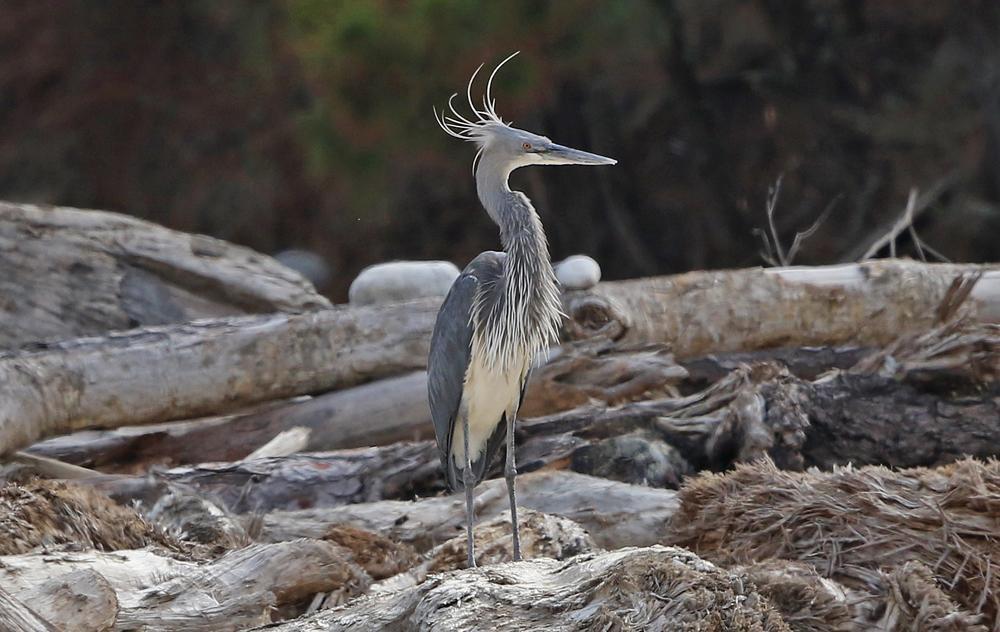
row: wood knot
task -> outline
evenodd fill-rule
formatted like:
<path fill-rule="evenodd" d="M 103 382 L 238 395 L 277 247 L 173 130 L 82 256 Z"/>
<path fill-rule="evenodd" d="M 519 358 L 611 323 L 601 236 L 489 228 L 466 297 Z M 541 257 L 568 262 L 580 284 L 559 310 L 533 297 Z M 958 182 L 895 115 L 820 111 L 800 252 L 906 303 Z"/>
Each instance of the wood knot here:
<path fill-rule="evenodd" d="M 628 319 L 623 310 L 606 297 L 584 292 L 569 292 L 563 295 L 563 302 L 568 318 L 563 325 L 563 339 L 570 341 L 602 337 L 611 340 L 620 340 L 629 329 Z"/>

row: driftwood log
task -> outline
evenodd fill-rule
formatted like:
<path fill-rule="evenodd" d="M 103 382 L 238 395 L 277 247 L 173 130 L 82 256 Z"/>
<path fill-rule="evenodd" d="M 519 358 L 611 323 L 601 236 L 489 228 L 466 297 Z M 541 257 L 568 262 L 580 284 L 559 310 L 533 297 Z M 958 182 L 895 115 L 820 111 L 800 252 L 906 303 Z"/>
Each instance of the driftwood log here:
<path fill-rule="evenodd" d="M 5 396 L 0 402 L 0 455 L 10 453 L 45 437 L 90 427 L 103 428 L 209 415 L 233 410 L 248 404 L 353 385 L 371 379 L 423 368 L 426 361 L 428 335 L 433 323 L 433 310 L 414 310 L 406 304 L 378 308 L 336 309 L 297 315 L 278 314 L 196 322 L 183 325 L 141 329 L 100 338 L 55 343 L 42 350 L 0 356 L 0 378 Z"/>
<path fill-rule="evenodd" d="M 110 475 L 80 480 L 120 502 L 139 500 L 150 506 L 174 486 L 210 495 L 229 510 L 238 513 L 334 506 L 392 498 L 406 498 L 427 490 L 440 488 L 440 463 L 436 446 L 430 441 L 412 443 L 404 442 L 381 447 L 354 449 L 323 453 L 304 453 L 281 457 L 177 467 L 147 475 L 132 476 Z"/>
<path fill-rule="evenodd" d="M 79 465 L 110 471 L 146 470 L 151 465 L 175 465 L 239 460 L 283 431 L 297 427 L 309 429 L 309 436 L 303 450 L 311 452 L 389 444 L 400 441 L 428 439 L 434 436 L 427 399 L 425 371 L 401 375 L 300 400 L 272 403 L 247 412 L 214 418 L 128 427 L 111 430 L 89 430 L 53 438 L 31 446 L 27 452 Z"/>
<path fill-rule="evenodd" d="M 981 392 L 947 396 L 921 391 L 913 385 L 877 375 L 841 373 L 813 383 L 795 378 L 774 364 L 759 364 L 734 373 L 701 395 L 636 402 L 613 408 L 593 405 L 558 414 L 524 421 L 519 428 L 519 466 L 523 471 L 571 458 L 581 449 L 638 430 L 676 447 L 695 468 L 725 469 L 735 462 L 755 460 L 766 453 L 782 466 L 794 469 L 815 466 L 827 469 L 837 464 L 882 464 L 898 467 L 928 466 L 948 463 L 967 455 L 987 457 L 1000 455 L 1000 391 L 996 385 L 984 387 Z M 590 462 L 613 457 L 615 448 L 612 444 L 606 452 L 589 456 Z M 623 459 L 636 460 L 638 453 L 618 455 Z M 640 452 L 647 450 L 648 441 L 635 444 Z"/>
<path fill-rule="evenodd" d="M 234 631 L 271 622 L 271 608 L 300 604 L 303 609 L 317 592 L 338 592 L 345 599 L 363 592 L 371 581 L 365 572 L 346 557 L 343 548 L 328 541 L 298 540 L 283 543 L 250 545 L 207 563 L 180 561 L 145 550 L 20 555 L 0 557 L 0 584 L 18 601 L 44 598 L 47 616 L 60 615 L 60 620 L 51 622 L 67 630 L 105 630 L 109 627 L 86 627 L 82 623 L 93 620 L 112 620 L 114 630 L 171 631 L 175 630 Z M 74 604 L 86 603 L 87 618 L 78 618 L 71 613 Z M 79 596 L 98 592 L 104 597 L 80 600 Z M 110 599 L 100 589 L 103 584 L 114 589 Z"/>
<path fill-rule="evenodd" d="M 0 585 L 0 629 L 9 630 L 15 630 L 19 632 L 59 632 L 58 628 L 54 626 L 20 601 L 15 598 Z"/>
<path fill-rule="evenodd" d="M 1000 322 L 1000 268 L 967 264 L 927 264 L 905 260 L 879 260 L 856 264 L 828 266 L 690 272 L 685 274 L 600 284 L 591 291 L 564 295 L 564 309 L 570 318 L 564 332 L 571 340 L 601 335 L 629 344 L 664 343 L 681 359 L 718 352 L 747 351 L 771 347 L 856 345 L 882 346 L 905 334 L 923 332 L 933 327 L 939 319 L 938 309 L 958 276 L 982 274 L 966 305 L 972 319 L 982 322 Z"/>
<path fill-rule="evenodd" d="M 283 311 L 305 311 L 329 307 L 329 302 L 298 274 L 260 253 L 210 237 L 182 233 L 117 213 L 0 203 L 0 294 L 6 299 L 0 303 L 0 349 L 14 348 L 30 343 L 91 336 L 134 327 L 184 322 L 200 318 Z"/>
<path fill-rule="evenodd" d="M 100 632 L 113 629 L 119 613 L 119 605 L 116 592 L 108 580 L 92 569 L 82 568 L 58 576 L 41 579 L 38 584 L 25 588 L 17 593 L 19 600 L 30 605 L 37 612 L 44 613 L 45 619 L 57 629 L 84 632 Z"/>
<path fill-rule="evenodd" d="M 571 631 L 584 629 L 603 630 L 702 630 L 706 621 L 713 621 L 721 631 L 790 631 L 770 602 L 757 593 L 755 586 L 681 549 L 656 546 L 647 548 L 627 548 L 612 552 L 583 554 L 566 561 L 538 559 L 436 575 L 414 587 L 363 597 L 341 608 L 324 611 L 267 629 L 278 632 L 373 630 L 418 630 L 437 631 L 481 629 L 485 621 L 490 623 L 490 629 L 508 631 L 534 630 Z"/>
<path fill-rule="evenodd" d="M 663 525 L 676 508 L 674 491 L 627 484 L 564 471 L 540 471 L 518 476 L 518 505 L 572 520 L 587 530 L 597 544 L 604 547 L 643 546 L 659 542 L 665 533 Z M 383 501 L 295 511 L 272 511 L 262 516 L 261 538 L 268 541 L 281 541 L 303 537 L 322 538 L 334 524 L 347 524 L 387 536 L 394 540 L 411 544 L 419 551 L 425 551 L 460 534 L 464 526 L 464 499 L 451 495 L 412 501 Z M 491 479 L 476 487 L 476 514 L 479 521 L 486 521 L 509 510 L 505 482 L 501 479 Z"/>
<path fill-rule="evenodd" d="M 767 455 L 785 468 L 829 467 L 850 462 L 857 464 L 880 463 L 898 467 L 927 466 L 952 462 L 968 454 L 984 458 L 997 455 L 1000 444 L 1000 400 L 997 383 L 986 382 L 967 392 L 958 392 L 949 380 L 947 392 L 924 391 L 907 381 L 865 372 L 838 372 L 813 382 L 798 379 L 773 362 L 741 367 L 708 389 L 691 396 L 636 402 L 617 407 L 591 406 L 521 422 L 518 428 L 518 466 L 523 473 L 541 469 L 568 469 L 630 483 L 676 488 L 684 477 L 701 468 L 720 470 Z M 155 476 L 105 477 L 91 482 L 120 501 L 139 499 L 151 505 L 173 484 L 212 494 L 232 511 L 241 512 L 333 506 L 390 499 L 405 499 L 442 490 L 438 452 L 431 440 L 378 447 L 179 467 L 159 472 Z M 925 361 L 919 373 L 924 388 L 931 373 Z M 493 475 L 501 473 L 497 462 Z"/>
<path fill-rule="evenodd" d="M 107 428 L 223 413 L 257 402 L 345 387 L 367 380 L 422 368 L 438 301 L 430 300 L 375 308 L 343 308 L 310 314 L 242 317 L 139 330 L 92 339 L 49 345 L 43 349 L 0 356 L 0 381 L 7 387 L 0 408 L 0 454 L 10 453 L 42 438 L 87 427 Z M 679 357 L 692 357 L 720 351 L 744 351 L 774 346 L 834 345 L 848 342 L 865 346 L 886 343 L 905 333 L 926 331 L 935 321 L 938 307 L 959 274 L 983 273 L 965 306 L 969 318 L 992 322 L 1000 319 L 1000 271 L 983 266 L 935 265 L 893 260 L 823 268 L 704 272 L 646 280 L 601 284 L 588 293 L 567 295 L 565 306 L 572 318 L 565 324 L 568 337 L 606 336 L 630 343 L 664 343 Z"/>

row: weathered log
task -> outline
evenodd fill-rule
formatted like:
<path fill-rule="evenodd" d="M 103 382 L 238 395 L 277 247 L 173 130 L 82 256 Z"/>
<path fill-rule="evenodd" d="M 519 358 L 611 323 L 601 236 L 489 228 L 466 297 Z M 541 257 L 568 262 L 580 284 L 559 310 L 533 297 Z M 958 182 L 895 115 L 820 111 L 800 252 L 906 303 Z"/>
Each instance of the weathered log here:
<path fill-rule="evenodd" d="M 0 585 L 0 629 L 21 632 L 60 632 L 59 630 L 32 610 L 15 598 Z"/>
<path fill-rule="evenodd" d="M 18 593 L 18 598 L 38 612 L 44 613 L 46 619 L 58 629 L 82 632 L 103 632 L 113 629 L 119 610 L 117 595 L 108 580 L 94 570 L 84 568 L 45 580 L 36 585 Z"/>
<path fill-rule="evenodd" d="M 8 388 L 0 405 L 0 454 L 10 453 L 43 437 L 89 427 L 105 428 L 222 413 L 257 402 L 344 387 L 374 378 L 423 368 L 438 301 L 429 300 L 374 308 L 343 308 L 299 316 L 244 317 L 141 330 L 102 338 L 50 345 L 43 350 L 0 357 L 0 381 Z M 964 272 L 984 272 L 965 306 L 970 319 L 1000 321 L 1000 270 L 981 266 L 934 265 L 895 260 L 836 267 L 691 273 L 675 277 L 602 284 L 590 292 L 566 294 L 567 335 L 578 338 L 605 335 L 629 344 L 664 343 L 679 357 L 691 357 L 711 352 L 850 342 L 863 345 L 879 345 L 908 332 L 925 331 L 936 319 L 936 310 L 957 275 Z"/>
<path fill-rule="evenodd" d="M 49 345 L 40 351 L 0 355 L 0 382 L 6 387 L 0 405 L 0 454 L 10 453 L 45 437 L 90 427 L 102 428 L 215 414 L 258 402 L 333 389 L 423 367 L 434 316 L 432 308 L 416 309 L 406 304 L 376 308 L 338 309 L 299 315 L 250 316 L 147 329 Z"/>
<path fill-rule="evenodd" d="M 882 346 L 904 334 L 922 332 L 934 326 L 938 318 L 937 310 L 956 276 L 983 272 L 967 304 L 971 319 L 983 322 L 1000 322 L 1000 270 L 996 266 L 928 264 L 905 260 L 879 260 L 847 265 L 696 272 L 670 276 L 600 284 L 591 291 L 565 294 L 564 309 L 570 317 L 564 332 L 572 340 L 602 335 L 627 344 L 664 343 L 680 359 L 720 352 L 745 351 L 774 347 L 857 345 Z"/>
<path fill-rule="evenodd" d="M 518 505 L 569 519 L 581 525 L 600 547 L 649 546 L 664 536 L 664 524 L 675 508 L 673 491 L 626 484 L 564 471 L 541 471 L 518 476 Z M 413 501 L 384 501 L 296 511 L 272 511 L 262 517 L 261 537 L 266 541 L 280 541 L 301 537 L 323 537 L 332 525 L 347 524 L 411 544 L 419 551 L 425 551 L 458 535 L 464 527 L 464 500 L 456 496 L 441 496 Z M 491 479 L 476 487 L 476 514 L 481 521 L 487 521 L 508 510 L 507 490 L 503 479 Z"/>
<path fill-rule="evenodd" d="M 681 549 L 656 546 L 580 555 L 569 560 L 538 559 L 439 574 L 416 586 L 365 596 L 341 608 L 324 611 L 267 629 L 273 632 L 292 632 L 356 630 L 462 630 L 481 629 L 485 621 L 492 623 L 492 629 L 510 631 L 544 630 L 565 631 L 585 629 L 616 630 L 702 630 L 707 620 L 716 624 L 714 629 L 739 631 L 790 631 L 766 598 L 757 593 L 755 586 Z"/>
<path fill-rule="evenodd" d="M 238 513 L 323 507 L 393 498 L 406 498 L 425 491 L 441 488 L 439 452 L 433 442 L 396 443 L 376 448 L 354 449 L 323 453 L 305 453 L 288 456 L 227 463 L 211 463 L 173 468 L 147 476 L 128 476 L 112 475 L 83 481 L 120 502 L 141 501 L 149 507 L 173 487 L 180 486 L 217 498 L 227 510 Z"/>
<path fill-rule="evenodd" d="M 304 311 L 329 307 L 329 302 L 297 273 L 254 251 L 201 235 L 190 235 L 117 213 L 0 203 L 0 294 L 6 298 L 0 305 L 0 349 L 17 347 L 28 343 L 91 336 L 133 327 L 185 322 L 199 318 L 282 311 Z"/>
<path fill-rule="evenodd" d="M 702 393 L 687 397 L 636 402 L 615 408 L 591 406 L 523 422 L 519 428 L 519 467 L 524 471 L 572 456 L 584 446 L 639 429 L 651 433 L 677 448 L 697 468 L 724 469 L 739 461 L 749 461 L 767 454 L 783 467 L 798 469 L 811 466 L 829 468 L 838 464 L 882 464 L 898 467 L 928 466 L 952 462 L 966 455 L 985 457 L 1000 455 L 1000 385 L 982 385 L 977 392 L 957 394 L 926 392 L 911 384 L 876 375 L 842 372 L 814 382 L 797 379 L 776 365 L 759 364 L 735 372 Z M 927 381 L 930 372 L 924 371 L 920 376 Z"/>
<path fill-rule="evenodd" d="M 533 371 L 519 414 L 520 418 L 532 417 L 570 409 L 595 400 L 611 404 L 618 404 L 647 397 L 651 394 L 663 394 L 676 392 L 675 386 L 688 375 L 661 346 L 633 349 L 616 348 L 606 340 L 588 344 L 564 345 L 551 353 L 545 364 Z"/>
<path fill-rule="evenodd" d="M 305 603 L 317 592 L 342 592 L 346 597 L 363 593 L 371 579 L 346 557 L 338 544 L 313 540 L 298 540 L 273 544 L 257 544 L 229 553 L 212 562 L 200 564 L 175 560 L 146 551 L 125 550 L 112 553 L 88 552 L 83 553 L 39 554 L 0 557 L 0 583 L 16 598 L 33 594 L 43 582 L 81 580 L 83 570 L 100 574 L 115 591 L 118 607 L 113 630 L 193 630 L 230 631 L 270 622 L 271 608 Z"/>
<path fill-rule="evenodd" d="M 519 512 L 519 532 L 523 559 L 549 558 L 559 560 L 568 559 L 580 554 L 598 550 L 591 537 L 577 524 L 570 520 L 520 507 Z M 466 537 L 463 533 L 425 553 L 423 561 L 400 573 L 372 585 L 371 591 L 392 592 L 424 582 L 429 574 L 467 568 Z M 474 531 L 476 559 L 479 566 L 486 566 L 512 561 L 511 524 L 509 514 L 502 514 L 489 521 L 476 524 Z"/>
<path fill-rule="evenodd" d="M 139 426 L 125 426 L 109 430 L 85 430 L 44 440 L 19 453 L 47 458 L 108 472 L 130 473 L 146 471 L 152 466 L 167 466 L 214 461 L 236 461 L 246 456 L 256 447 L 285 428 L 272 428 L 266 424 L 253 425 L 251 421 L 275 409 L 286 407 L 291 409 L 306 397 L 265 403 L 234 414 L 171 422 L 164 422 Z M 319 397 L 351 392 L 352 388 L 327 394 Z M 300 417 L 288 419 L 291 424 Z"/>

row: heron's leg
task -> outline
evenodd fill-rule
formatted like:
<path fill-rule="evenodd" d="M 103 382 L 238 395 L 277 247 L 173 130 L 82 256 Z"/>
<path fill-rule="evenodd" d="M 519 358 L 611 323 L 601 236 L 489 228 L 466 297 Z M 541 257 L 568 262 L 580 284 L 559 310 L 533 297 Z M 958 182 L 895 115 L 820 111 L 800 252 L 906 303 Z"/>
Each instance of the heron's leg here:
<path fill-rule="evenodd" d="M 473 534 L 474 512 L 473 486 L 472 477 L 471 460 L 469 452 L 469 423 L 467 414 L 463 414 L 463 432 L 464 454 L 463 483 L 466 499 L 467 554 L 468 566 L 470 569 L 476 567 L 476 563 L 474 553 L 474 541 Z"/>
<path fill-rule="evenodd" d="M 511 519 L 512 535 L 513 560 L 519 562 L 522 558 L 521 553 L 516 503 L 515 480 L 517 474 L 516 470 L 514 450 L 514 422 L 517 412 L 513 414 L 507 413 L 506 428 L 507 435 L 506 448 L 506 454 L 505 477 L 508 489 Z"/>

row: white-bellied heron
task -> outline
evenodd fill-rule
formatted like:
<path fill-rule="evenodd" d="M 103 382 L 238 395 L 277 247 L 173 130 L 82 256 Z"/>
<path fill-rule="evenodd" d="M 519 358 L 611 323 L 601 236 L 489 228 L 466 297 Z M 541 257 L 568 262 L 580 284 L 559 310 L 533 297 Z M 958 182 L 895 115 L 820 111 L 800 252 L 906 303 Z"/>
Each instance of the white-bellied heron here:
<path fill-rule="evenodd" d="M 490 90 L 497 71 L 512 55 L 499 64 L 489 78 L 481 108 L 472 100 L 472 85 L 482 65 L 470 79 L 466 92 L 471 116 L 460 115 L 454 105 L 455 93 L 448 102 L 450 112 L 435 115 L 442 129 L 454 137 L 475 143 L 479 148 L 473 163 L 478 197 L 492 220 L 498 225 L 504 252 L 484 251 L 469 264 L 453 284 L 437 316 L 428 359 L 428 391 L 432 418 L 446 476 L 451 490 L 465 492 L 469 567 L 475 566 L 473 534 L 473 487 L 483 478 L 501 444 L 506 443 L 505 477 L 509 495 L 514 560 L 521 559 L 515 492 L 514 424 L 530 369 L 537 355 L 556 342 L 561 318 L 560 297 L 542 224 L 529 199 L 523 193 L 509 189 L 508 178 L 513 169 L 531 165 L 614 165 L 616 160 L 556 144 L 545 137 L 512 127 L 498 117 Z"/>

